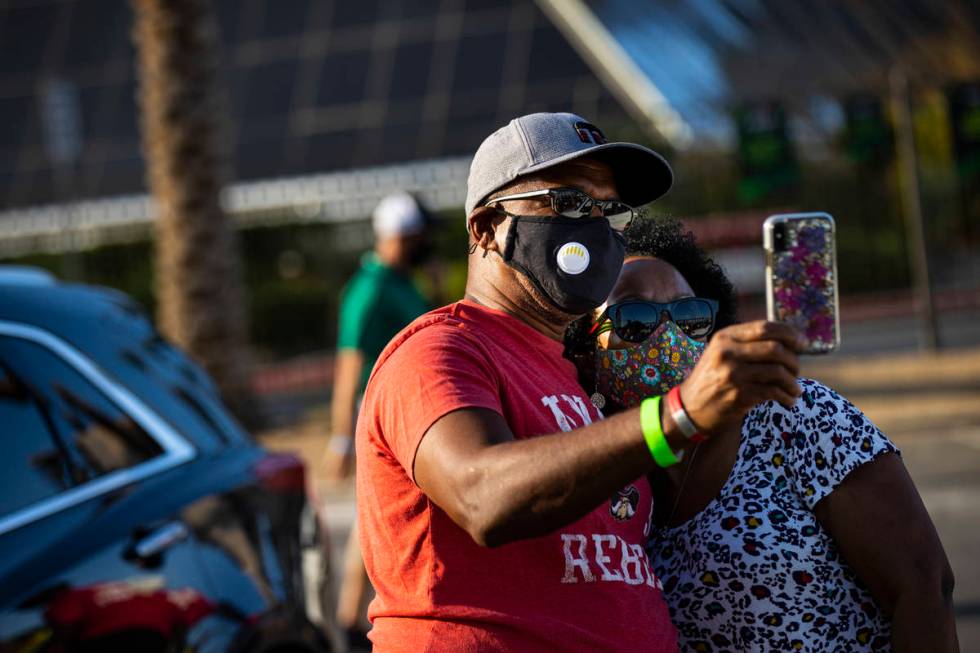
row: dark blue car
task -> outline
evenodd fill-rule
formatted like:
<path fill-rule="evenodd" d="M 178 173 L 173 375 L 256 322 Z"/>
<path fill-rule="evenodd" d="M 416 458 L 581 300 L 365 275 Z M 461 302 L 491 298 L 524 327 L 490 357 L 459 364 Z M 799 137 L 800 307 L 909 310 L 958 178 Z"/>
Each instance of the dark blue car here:
<path fill-rule="evenodd" d="M 125 295 L 104 289 L 60 283 L 41 272 L 0 268 L 0 652 L 83 651 L 325 651 L 330 646 L 309 615 L 322 614 L 323 578 L 314 588 L 302 571 L 322 548 L 316 516 L 306 498 L 304 464 L 293 456 L 271 453 L 258 446 L 227 414 L 210 379 L 184 355 L 161 338 L 136 305 Z"/>

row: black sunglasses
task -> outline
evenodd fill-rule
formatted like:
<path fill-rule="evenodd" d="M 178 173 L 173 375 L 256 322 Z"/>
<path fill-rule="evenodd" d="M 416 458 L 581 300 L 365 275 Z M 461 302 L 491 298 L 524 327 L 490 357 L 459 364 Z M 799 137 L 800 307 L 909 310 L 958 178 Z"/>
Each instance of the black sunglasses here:
<path fill-rule="evenodd" d="M 598 207 L 601 215 L 607 219 L 614 230 L 623 231 L 627 228 L 635 216 L 636 210 L 626 204 L 617 200 L 597 200 L 580 190 L 573 188 L 549 188 L 508 195 L 492 199 L 486 202 L 487 206 L 498 202 L 539 197 L 547 197 L 550 201 L 551 207 L 556 214 L 570 218 L 581 218 L 591 216 L 594 207 Z"/>
<path fill-rule="evenodd" d="M 635 343 L 641 342 L 648 338 L 659 325 L 664 314 L 680 328 L 688 336 L 694 338 L 704 338 L 713 331 L 718 307 L 717 300 L 697 297 L 687 297 L 666 303 L 632 300 L 609 305 L 596 321 L 589 333 L 595 335 L 611 330 L 622 340 Z"/>

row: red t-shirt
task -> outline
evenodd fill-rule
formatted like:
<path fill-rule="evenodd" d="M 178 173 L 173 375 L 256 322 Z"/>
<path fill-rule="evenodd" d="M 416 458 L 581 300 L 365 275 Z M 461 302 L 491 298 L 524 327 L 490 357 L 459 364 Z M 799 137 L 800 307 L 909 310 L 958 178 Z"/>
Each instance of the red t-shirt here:
<path fill-rule="evenodd" d="M 170 638 L 177 626 L 190 627 L 215 610 L 215 605 L 195 590 L 189 587 L 169 590 L 141 588 L 137 585 L 125 582 L 108 582 L 64 590 L 53 599 L 46 611 L 46 619 L 55 627 L 77 629 L 77 637 L 82 640 L 105 636 L 124 630 L 140 629 L 151 630 Z"/>
<path fill-rule="evenodd" d="M 577 428 L 601 417 L 581 391 L 573 366 L 562 357 L 562 346 L 515 318 L 465 300 L 426 314 L 407 327 L 381 353 L 367 388 L 357 428 L 357 499 L 361 543 L 365 564 L 377 594 L 368 611 L 373 627 L 370 636 L 378 653 L 404 652 L 477 651 L 677 651 L 676 636 L 661 591 L 643 550 L 653 505 L 647 480 L 637 479 L 585 517 L 546 536 L 518 541 L 492 549 L 479 546 L 415 485 L 412 471 L 416 450 L 428 428 L 443 415 L 462 408 L 487 408 L 502 414 L 517 440 Z"/>

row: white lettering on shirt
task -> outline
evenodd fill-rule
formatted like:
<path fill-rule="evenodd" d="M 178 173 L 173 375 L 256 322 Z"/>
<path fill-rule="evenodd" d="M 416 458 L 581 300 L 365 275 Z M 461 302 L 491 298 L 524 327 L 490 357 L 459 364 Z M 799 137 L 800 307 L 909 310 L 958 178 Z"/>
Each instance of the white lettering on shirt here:
<path fill-rule="evenodd" d="M 562 533 L 562 537 L 565 568 L 561 583 L 595 582 L 597 579 L 605 582 L 623 582 L 629 585 L 645 585 L 662 590 L 662 584 L 654 573 L 643 548 L 640 544 L 632 544 L 616 534 L 591 534 L 591 538 L 583 534 L 572 534 Z M 593 563 L 598 573 L 598 579 L 593 570 Z"/>
<path fill-rule="evenodd" d="M 558 426 L 561 431 L 566 432 L 570 431 L 577 426 L 572 419 L 562 411 L 559 405 L 558 397 L 554 395 L 550 395 L 541 397 L 542 404 L 550 408 Z"/>
<path fill-rule="evenodd" d="M 578 396 L 569 396 L 562 393 L 561 398 L 570 405 L 575 412 L 580 418 L 583 426 L 593 423 L 587 407 L 582 398 Z"/>
<path fill-rule="evenodd" d="M 610 571 L 606 565 L 611 562 L 611 558 L 603 552 L 603 542 L 608 543 L 610 549 L 615 549 L 617 537 L 611 534 L 593 534 L 592 539 L 596 550 L 595 557 L 595 561 L 601 572 L 601 581 L 624 581 L 623 575 L 617 571 Z"/>
<path fill-rule="evenodd" d="M 639 544 L 630 544 L 620 538 L 622 554 L 621 565 L 622 572 L 626 583 L 632 585 L 643 584 L 645 580 L 644 573 L 645 569 L 648 565 L 645 553 Z"/>
<path fill-rule="evenodd" d="M 566 534 L 561 535 L 563 542 L 563 548 L 565 559 L 565 572 L 561 583 L 575 583 L 579 582 L 574 570 L 579 569 L 584 582 L 595 582 L 596 579 L 590 568 L 586 552 L 588 540 L 584 534 Z M 572 542 L 577 543 L 577 556 L 572 556 Z"/>

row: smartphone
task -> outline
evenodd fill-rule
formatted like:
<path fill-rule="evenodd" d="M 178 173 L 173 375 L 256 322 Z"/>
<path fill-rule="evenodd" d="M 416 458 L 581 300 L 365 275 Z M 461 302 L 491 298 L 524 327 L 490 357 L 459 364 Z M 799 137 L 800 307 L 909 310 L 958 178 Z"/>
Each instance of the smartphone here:
<path fill-rule="evenodd" d="M 804 354 L 828 354 L 840 346 L 835 230 L 834 219 L 828 213 L 795 213 L 771 215 L 763 224 L 763 240 L 766 258 L 766 299 L 768 320 L 792 324 L 804 335 L 807 345 Z"/>

